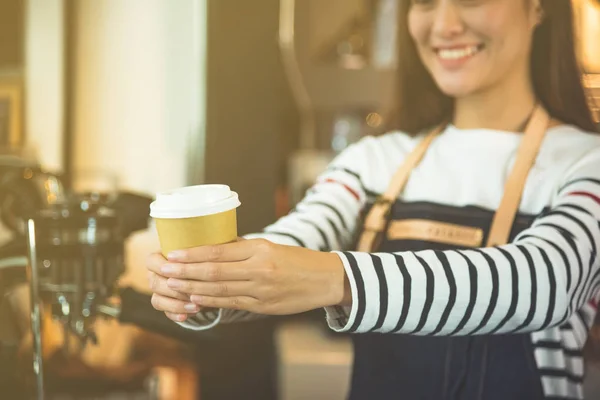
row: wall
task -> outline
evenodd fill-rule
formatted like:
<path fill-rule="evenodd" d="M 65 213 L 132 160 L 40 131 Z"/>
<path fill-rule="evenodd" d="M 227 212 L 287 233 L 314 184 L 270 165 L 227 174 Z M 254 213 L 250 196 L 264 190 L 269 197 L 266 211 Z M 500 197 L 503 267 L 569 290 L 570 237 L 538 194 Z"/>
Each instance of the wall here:
<path fill-rule="evenodd" d="M 62 169 L 62 141 L 64 125 L 63 117 L 64 85 L 63 73 L 64 63 L 63 57 L 64 51 L 64 0 L 28 0 L 25 15 L 25 92 L 25 120 L 27 144 L 33 147 L 37 154 L 41 163 L 49 169 L 58 170 Z"/>
<path fill-rule="evenodd" d="M 286 156 L 297 141 L 295 112 L 281 64 L 277 41 L 279 0 L 216 0 L 112 0 L 92 1 L 78 0 L 76 13 L 77 27 L 73 121 L 75 142 L 73 166 L 76 171 L 99 170 L 117 174 L 122 188 L 150 193 L 190 183 L 216 182 L 228 184 L 239 193 L 243 204 L 239 217 L 240 232 L 255 231 L 275 218 L 275 190 L 284 175 Z M 75 189 L 81 188 L 75 175 Z"/>
<path fill-rule="evenodd" d="M 0 70 L 7 68 L 20 68 L 23 64 L 23 42 L 24 4 L 23 0 L 2 0 L 0 3 Z"/>
<path fill-rule="evenodd" d="M 195 26 L 202 17 L 202 0 L 119 0 L 81 1 L 77 3 L 77 41 L 75 67 L 76 73 L 73 119 L 75 142 L 73 148 L 74 153 L 75 187 L 77 188 L 77 171 L 104 171 L 117 175 L 121 188 L 150 193 L 185 184 L 187 180 L 186 159 L 187 147 L 193 132 L 197 133 L 199 122 L 198 98 L 202 92 L 200 75 L 202 70 L 196 49 L 205 31 Z"/>
<path fill-rule="evenodd" d="M 242 204 L 238 214 L 240 232 L 245 233 L 259 230 L 275 219 L 275 192 L 278 185 L 285 177 L 284 167 L 290 152 L 297 147 L 298 125 L 297 115 L 283 70 L 277 41 L 279 10 L 279 0 L 208 0 L 207 79 L 206 181 L 212 183 L 227 183 L 239 193 Z"/>

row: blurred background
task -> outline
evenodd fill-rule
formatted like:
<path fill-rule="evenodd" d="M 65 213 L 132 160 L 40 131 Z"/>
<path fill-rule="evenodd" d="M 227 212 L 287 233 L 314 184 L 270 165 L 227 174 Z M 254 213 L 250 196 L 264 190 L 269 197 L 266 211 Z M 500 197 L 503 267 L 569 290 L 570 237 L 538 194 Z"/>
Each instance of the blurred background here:
<path fill-rule="evenodd" d="M 395 41 L 397 0 L 0 0 L 0 392 L 5 399 L 39 398 L 35 389 L 43 384 L 47 399 L 261 399 L 345 399 L 352 357 L 349 338 L 327 331 L 322 311 L 289 318 L 271 318 L 255 322 L 223 326 L 209 332 L 189 332 L 178 328 L 150 307 L 145 268 L 145 256 L 159 248 L 147 211 L 156 191 L 200 183 L 226 183 L 239 193 L 242 203 L 238 214 L 240 234 L 258 231 L 294 206 L 324 167 L 340 151 L 363 136 L 382 133 L 390 106 L 396 60 L 403 55 Z M 591 102 L 600 105 L 600 1 L 575 0 L 579 53 Z M 592 363 L 589 391 L 599 399 L 600 388 L 593 388 L 596 365 Z M 32 334 L 29 312 L 40 325 L 41 335 Z M 32 253 L 37 265 L 27 265 Z"/>

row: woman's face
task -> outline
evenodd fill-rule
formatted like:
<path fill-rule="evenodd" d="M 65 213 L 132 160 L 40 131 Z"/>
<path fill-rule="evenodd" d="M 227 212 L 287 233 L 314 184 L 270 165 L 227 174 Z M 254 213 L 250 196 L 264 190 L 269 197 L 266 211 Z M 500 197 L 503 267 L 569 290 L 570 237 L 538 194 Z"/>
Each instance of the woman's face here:
<path fill-rule="evenodd" d="M 423 63 L 433 77 L 440 89 L 447 95 L 458 98 L 482 92 L 510 79 L 529 73 L 529 56 L 533 31 L 539 20 L 539 14 L 536 9 L 537 0 L 406 0 L 412 2 L 408 17 L 409 29 Z"/>

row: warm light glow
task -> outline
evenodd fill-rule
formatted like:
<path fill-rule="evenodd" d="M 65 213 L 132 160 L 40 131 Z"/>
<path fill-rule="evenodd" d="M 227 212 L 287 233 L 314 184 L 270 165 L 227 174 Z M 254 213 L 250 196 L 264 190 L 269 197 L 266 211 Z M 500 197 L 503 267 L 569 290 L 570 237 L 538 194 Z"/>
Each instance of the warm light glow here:
<path fill-rule="evenodd" d="M 578 0 L 580 9 L 578 21 L 579 27 L 579 34 L 581 38 L 580 52 L 584 70 L 588 73 L 600 73 L 600 4 L 589 0 Z"/>
<path fill-rule="evenodd" d="M 369 114 L 366 118 L 366 121 L 369 126 L 373 128 L 377 128 L 381 126 L 383 119 L 381 115 L 378 113 L 374 112 Z"/>

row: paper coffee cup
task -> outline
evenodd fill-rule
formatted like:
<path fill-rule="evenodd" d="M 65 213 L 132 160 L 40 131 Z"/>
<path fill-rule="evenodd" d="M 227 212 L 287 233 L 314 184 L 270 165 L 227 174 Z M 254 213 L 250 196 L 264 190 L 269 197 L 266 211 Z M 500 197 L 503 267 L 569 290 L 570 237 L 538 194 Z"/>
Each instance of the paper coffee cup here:
<path fill-rule="evenodd" d="M 231 191 L 227 185 L 197 185 L 158 193 L 156 199 L 150 206 L 150 215 L 155 221 L 161 247 L 162 254 L 166 257 L 169 252 L 193 247 L 226 243 L 237 240 L 237 220 L 236 209 L 240 204 L 237 193 Z"/>

